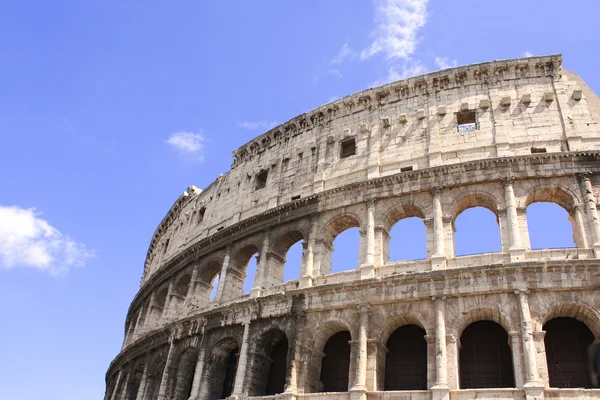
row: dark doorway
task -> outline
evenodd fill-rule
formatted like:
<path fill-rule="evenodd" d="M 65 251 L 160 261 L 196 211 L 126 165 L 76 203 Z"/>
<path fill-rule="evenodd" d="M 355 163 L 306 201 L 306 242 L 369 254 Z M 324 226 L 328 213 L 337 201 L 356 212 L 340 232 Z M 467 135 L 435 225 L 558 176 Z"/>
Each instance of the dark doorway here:
<path fill-rule="evenodd" d="M 271 358 L 272 362 L 270 367 L 266 391 L 266 395 L 271 395 L 283 393 L 286 379 L 287 364 L 288 342 L 287 338 L 283 337 L 273 348 L 271 354 Z"/>
<path fill-rule="evenodd" d="M 391 335 L 386 344 L 388 349 L 386 360 L 384 390 L 427 390 L 427 344 L 425 338 L 425 331 L 420 327 L 413 325 L 408 325 L 398 329 Z"/>
<path fill-rule="evenodd" d="M 235 379 L 237 368 L 238 349 L 236 348 L 231 350 L 230 349 L 226 362 L 226 369 L 224 378 L 223 387 L 220 398 L 226 398 L 232 395 Z"/>
<path fill-rule="evenodd" d="M 508 333 L 498 324 L 491 321 L 478 321 L 468 326 L 461 335 L 460 362 L 460 389 L 479 388 L 510 388 L 515 387 L 512 358 L 511 350 L 508 344 Z"/>
<path fill-rule="evenodd" d="M 321 380 L 324 392 L 344 392 L 348 391 L 349 379 L 350 353 L 350 344 L 351 336 L 348 330 L 332 335 L 324 347 L 324 355 L 321 368 Z"/>
<path fill-rule="evenodd" d="M 587 366 L 588 365 L 587 348 L 594 340 L 594 335 L 584 323 L 572 318 L 559 317 L 549 321 L 543 326 L 543 330 L 547 332 L 544 339 L 545 344 L 550 387 L 565 388 L 592 388 Z"/>

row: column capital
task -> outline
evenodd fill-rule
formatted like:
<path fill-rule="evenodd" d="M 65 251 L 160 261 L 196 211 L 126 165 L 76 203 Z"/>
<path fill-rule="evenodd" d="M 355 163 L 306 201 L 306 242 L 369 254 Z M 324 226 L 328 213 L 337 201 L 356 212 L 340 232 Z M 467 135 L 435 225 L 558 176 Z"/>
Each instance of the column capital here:
<path fill-rule="evenodd" d="M 367 205 L 368 206 L 372 207 L 376 204 L 377 200 L 376 198 L 366 198 L 365 201 Z"/>
<path fill-rule="evenodd" d="M 500 179 L 501 182 L 504 187 L 511 186 L 514 184 L 515 178 L 512 176 L 508 176 Z"/>
<path fill-rule="evenodd" d="M 371 309 L 371 305 L 368 303 L 362 303 L 358 305 L 357 308 L 360 314 L 364 314 L 369 312 Z"/>
<path fill-rule="evenodd" d="M 593 174 L 591 171 L 587 170 L 575 174 L 578 181 L 580 182 L 584 182 L 589 181 L 591 177 Z"/>
<path fill-rule="evenodd" d="M 446 191 L 446 187 L 442 186 L 433 186 L 429 188 L 429 190 L 430 194 L 434 197 L 439 196 L 445 189 Z"/>

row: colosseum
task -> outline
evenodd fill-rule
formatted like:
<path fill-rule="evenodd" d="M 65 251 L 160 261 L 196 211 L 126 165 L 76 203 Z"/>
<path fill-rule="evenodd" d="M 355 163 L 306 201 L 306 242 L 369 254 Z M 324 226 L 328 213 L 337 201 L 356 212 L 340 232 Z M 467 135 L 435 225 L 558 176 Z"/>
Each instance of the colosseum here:
<path fill-rule="evenodd" d="M 191 186 L 176 201 L 153 234 L 147 255 L 140 287 L 126 315 L 124 346 L 107 371 L 105 400 L 207 400 L 250 397 L 317 400 L 466 399 L 543 399 L 600 398 L 587 349 L 600 335 L 600 223 L 597 207 L 600 190 L 600 100 L 576 74 L 563 69 L 560 54 L 489 62 L 438 71 L 359 92 L 306 112 L 264 133 L 234 151 L 232 168 L 203 190 Z M 502 248 L 498 252 L 460 256 L 455 251 L 455 220 L 465 209 L 482 206 L 495 214 Z M 527 207 L 536 202 L 553 202 L 567 211 L 575 248 L 532 250 L 527 221 Z M 390 230 L 398 221 L 417 216 L 425 224 L 426 259 L 390 261 Z M 333 240 L 348 228 L 360 228 L 360 246 L 357 263 L 345 272 L 332 273 Z M 303 243 L 300 270 L 294 280 L 284 282 L 283 268 L 289 248 L 297 242 Z M 258 253 L 251 291 L 243 292 L 249 261 Z"/>

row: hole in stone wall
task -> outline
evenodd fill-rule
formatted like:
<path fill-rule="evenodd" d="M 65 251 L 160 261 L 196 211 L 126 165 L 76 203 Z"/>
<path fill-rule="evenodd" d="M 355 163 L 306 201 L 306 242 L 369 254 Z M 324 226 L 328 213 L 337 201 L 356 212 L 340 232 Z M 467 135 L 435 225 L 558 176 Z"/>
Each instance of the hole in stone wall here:
<path fill-rule="evenodd" d="M 397 222 L 390 231 L 390 241 L 389 248 L 390 254 L 389 261 L 410 260 L 418 260 L 426 258 L 426 232 L 425 225 L 422 219 L 418 217 L 408 217 Z"/>
<path fill-rule="evenodd" d="M 454 240 L 456 256 L 496 252 L 501 251 L 501 245 L 500 232 L 496 215 L 488 209 L 483 207 L 474 207 L 464 210 L 454 221 L 455 233 Z"/>
<path fill-rule="evenodd" d="M 400 170 L 400 172 L 409 172 L 413 170 L 413 167 L 412 166 L 408 166 L 406 167 L 402 167 Z"/>
<path fill-rule="evenodd" d="M 293 280 L 297 280 L 300 275 L 300 270 L 302 258 L 303 246 L 303 241 L 301 240 L 291 246 L 287 252 L 285 256 L 284 272 L 283 281 L 284 283 Z"/>
<path fill-rule="evenodd" d="M 248 294 L 251 290 L 254 285 L 255 275 L 257 267 L 258 259 L 258 252 L 251 256 L 246 268 L 246 277 L 244 281 L 243 290 L 244 288 L 244 294 Z"/>
<path fill-rule="evenodd" d="M 258 190 L 263 188 L 266 187 L 268 172 L 267 170 L 262 171 L 256 175 L 255 182 L 255 190 Z"/>
<path fill-rule="evenodd" d="M 457 125 L 457 132 L 468 132 L 477 130 L 476 116 L 476 112 L 473 110 L 467 110 L 456 113 Z"/>
<path fill-rule="evenodd" d="M 555 203 L 545 202 L 537 202 L 529 205 L 526 210 L 527 216 L 527 222 L 530 239 L 531 249 L 570 248 L 575 247 L 572 223 L 569 220 L 569 215 L 565 209 Z"/>
<path fill-rule="evenodd" d="M 530 151 L 531 151 L 532 154 L 539 153 L 545 153 L 547 152 L 546 148 L 541 148 L 531 147 Z"/>
<path fill-rule="evenodd" d="M 220 273 L 214 277 L 212 283 L 211 281 L 212 288 L 210 293 L 209 298 L 210 301 L 214 301 L 216 297 L 217 294 L 220 277 Z"/>
<path fill-rule="evenodd" d="M 207 208 L 203 207 L 199 209 L 198 214 L 197 223 L 199 224 L 203 221 L 205 214 L 206 209 Z"/>
<path fill-rule="evenodd" d="M 340 158 L 345 158 L 356 154 L 356 145 L 355 140 L 354 138 L 350 138 L 340 142 Z"/>

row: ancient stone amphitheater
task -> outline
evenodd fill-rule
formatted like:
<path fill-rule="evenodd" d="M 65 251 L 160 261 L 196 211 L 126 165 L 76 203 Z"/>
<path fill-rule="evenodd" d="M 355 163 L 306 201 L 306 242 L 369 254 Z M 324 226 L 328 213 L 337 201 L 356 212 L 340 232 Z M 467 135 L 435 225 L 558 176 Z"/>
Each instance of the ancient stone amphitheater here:
<path fill-rule="evenodd" d="M 577 75 L 563 69 L 560 54 L 477 64 L 427 74 L 353 94 L 287 121 L 233 151 L 233 167 L 203 191 L 192 186 L 178 198 L 151 238 L 140 289 L 127 312 L 124 346 L 107 371 L 105 400 L 172 400 L 265 397 L 348 400 L 425 399 L 541 399 L 600 398 L 588 368 L 587 346 L 600 335 L 600 224 L 597 207 L 600 184 L 600 100 Z M 465 210 L 480 205 L 496 214 L 502 244 L 499 252 L 456 257 L 453 221 Z M 553 202 L 567 210 L 576 248 L 531 250 L 526 209 L 534 202 Z M 426 231 L 426 260 L 389 262 L 391 229 L 396 222 L 409 217 L 422 218 Z M 351 227 L 360 227 L 360 258 L 352 270 L 331 274 L 333 243 L 337 235 Z M 295 280 L 283 282 L 283 269 L 288 249 L 300 240 L 304 244 L 300 271 Z M 243 287 L 250 258 L 259 253 L 252 291 L 245 295 Z"/>

